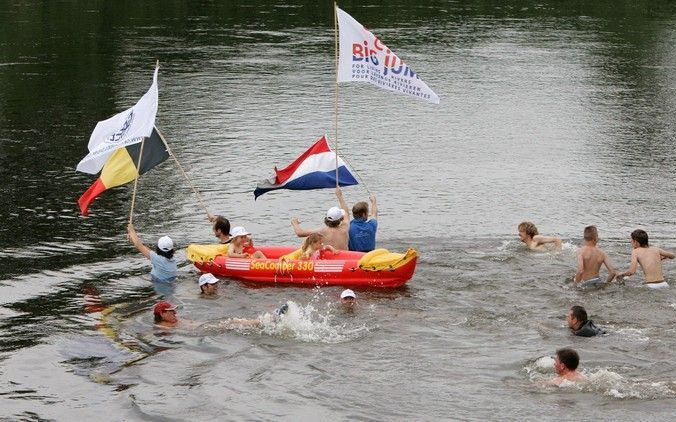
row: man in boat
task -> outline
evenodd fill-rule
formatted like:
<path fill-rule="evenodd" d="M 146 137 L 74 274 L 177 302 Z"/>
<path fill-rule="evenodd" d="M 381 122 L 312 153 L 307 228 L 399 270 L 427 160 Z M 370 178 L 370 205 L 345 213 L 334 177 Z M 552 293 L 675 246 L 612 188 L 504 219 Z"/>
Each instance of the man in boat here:
<path fill-rule="evenodd" d="M 324 219 L 325 227 L 313 231 L 304 229 L 300 226 L 300 222 L 297 217 L 293 217 L 291 221 L 294 231 L 298 237 L 306 237 L 313 233 L 320 233 L 323 237 L 323 243 L 332 247 L 337 250 L 348 250 L 349 226 L 347 220 L 349 212 L 343 199 L 341 206 L 342 208 L 336 207 L 332 207 L 327 211 L 325 221 Z M 343 196 L 340 188 L 336 188 L 336 195 L 339 199 Z"/>
<path fill-rule="evenodd" d="M 548 247 L 552 245 L 556 249 L 561 249 L 561 238 L 554 236 L 544 236 L 539 234 L 535 225 L 531 222 L 523 222 L 519 224 L 518 228 L 520 240 L 527 245 L 530 250 L 543 251 L 547 250 Z"/>
<path fill-rule="evenodd" d="M 371 194 L 370 198 L 371 208 L 369 214 L 369 204 L 363 201 L 357 202 L 352 209 L 352 215 L 353 219 L 350 221 L 348 246 L 350 251 L 370 252 L 375 249 L 376 242 L 377 220 L 377 206 L 375 196 Z M 342 209 L 347 209 L 347 205 L 345 201 L 341 190 L 337 187 L 336 194 Z"/>
<path fill-rule="evenodd" d="M 218 294 L 219 279 L 210 273 L 206 273 L 201 275 L 198 281 L 198 284 L 201 290 L 202 296 L 213 296 Z"/>
<path fill-rule="evenodd" d="M 576 305 L 571 308 L 566 316 L 566 321 L 569 327 L 573 332 L 574 336 L 591 337 L 601 334 L 605 334 L 605 331 L 595 325 L 592 320 L 589 320 L 586 310 L 581 306 Z"/>
<path fill-rule="evenodd" d="M 583 233 L 585 244 L 577 250 L 576 254 L 577 266 L 577 270 L 574 279 L 575 284 L 580 287 L 585 287 L 597 285 L 604 282 L 599 275 L 600 266 L 605 265 L 608 271 L 608 275 L 604 283 L 610 283 L 615 276 L 615 271 L 607 255 L 604 251 L 597 247 L 598 237 L 598 232 L 596 226 L 586 226 Z"/>
<path fill-rule="evenodd" d="M 209 221 L 213 222 L 213 228 L 214 234 L 219 240 L 220 244 L 227 244 L 231 241 L 230 230 L 230 223 L 228 219 L 222 216 L 213 216 L 209 215 Z"/>
<path fill-rule="evenodd" d="M 563 348 L 556 351 L 554 368 L 558 376 L 548 382 L 548 384 L 560 386 L 566 382 L 574 382 L 583 380 L 586 378 L 577 370 L 579 363 L 579 356 L 577 352 L 570 348 Z"/>

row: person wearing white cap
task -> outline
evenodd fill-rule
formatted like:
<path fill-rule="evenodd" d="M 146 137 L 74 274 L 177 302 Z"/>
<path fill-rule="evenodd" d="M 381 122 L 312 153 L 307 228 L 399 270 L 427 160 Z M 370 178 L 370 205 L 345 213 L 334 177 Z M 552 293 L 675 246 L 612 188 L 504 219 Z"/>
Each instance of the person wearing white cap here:
<path fill-rule="evenodd" d="M 256 251 L 251 254 L 244 250 L 251 241 L 249 237 L 251 234 L 244 227 L 238 226 L 231 229 L 230 235 L 232 239 L 229 244 L 228 249 L 228 257 L 259 259 L 266 259 L 265 255 L 260 251 Z"/>
<path fill-rule="evenodd" d="M 158 239 L 154 252 L 141 242 L 132 224 L 128 223 L 128 239 L 146 258 L 150 259 L 152 267 L 151 274 L 152 281 L 157 282 L 166 282 L 175 281 L 177 274 L 177 264 L 174 258 L 174 244 L 172 239 L 168 236 L 163 236 Z"/>
<path fill-rule="evenodd" d="M 340 188 L 336 188 L 336 195 L 341 203 L 341 207 L 331 207 L 327 212 L 324 221 L 325 227 L 315 230 L 309 230 L 303 229 L 300 225 L 300 220 L 296 217 L 292 218 L 291 223 L 295 233 L 299 237 L 306 237 L 313 233 L 319 233 L 322 235 L 324 244 L 332 247 L 337 250 L 348 250 L 349 224 L 348 225 L 349 213 L 347 207 L 342 199 L 342 192 Z"/>
<path fill-rule="evenodd" d="M 210 273 L 206 273 L 201 275 L 199 279 L 198 284 L 200 288 L 203 295 L 208 296 L 216 295 L 218 293 L 219 279 Z"/>
<path fill-rule="evenodd" d="M 352 306 L 356 303 L 356 296 L 353 290 L 349 289 L 345 289 L 341 294 L 340 296 L 341 302 L 343 305 Z"/>

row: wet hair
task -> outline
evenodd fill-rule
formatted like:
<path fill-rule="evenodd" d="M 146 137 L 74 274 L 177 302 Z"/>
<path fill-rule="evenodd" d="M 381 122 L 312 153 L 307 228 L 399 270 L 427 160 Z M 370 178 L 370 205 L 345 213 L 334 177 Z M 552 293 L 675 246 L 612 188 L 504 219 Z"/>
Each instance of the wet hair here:
<path fill-rule="evenodd" d="M 368 218 L 368 205 L 366 202 L 360 201 L 362 202 L 358 202 L 353 206 L 352 211 L 352 213 L 354 218 Z"/>
<path fill-rule="evenodd" d="M 534 237 L 534 236 L 539 234 L 537 229 L 535 225 L 531 222 L 523 222 L 519 224 L 518 229 L 520 231 L 525 231 L 530 237 Z"/>
<path fill-rule="evenodd" d="M 579 362 L 579 357 L 578 353 L 574 350 L 570 348 L 557 349 L 556 354 L 560 362 L 564 364 L 564 366 L 570 370 L 574 370 L 578 368 Z"/>
<path fill-rule="evenodd" d="M 323 235 L 320 233 L 313 233 L 311 234 L 305 238 L 304 242 L 301 248 L 301 254 L 305 254 L 312 244 L 318 241 L 322 241 Z"/>
<path fill-rule="evenodd" d="M 222 216 L 218 216 L 213 226 L 213 230 L 215 231 L 219 230 L 222 234 L 227 235 L 229 235 L 230 231 L 230 223 L 228 219 Z"/>
<path fill-rule="evenodd" d="M 583 322 L 587 320 L 588 316 L 586 311 L 583 306 L 576 305 L 572 307 L 571 307 L 570 311 L 571 311 L 573 317 L 574 317 L 579 321 Z"/>
<path fill-rule="evenodd" d="M 329 227 L 334 228 L 339 226 L 342 222 L 344 217 L 339 218 L 341 219 L 335 220 L 330 220 L 327 218 L 324 219 L 325 224 Z"/>
<path fill-rule="evenodd" d="M 164 257 L 167 259 L 172 259 L 175 252 L 174 248 L 168 251 L 165 251 L 161 250 L 156 244 L 155 248 L 155 252 L 159 255 Z"/>
<path fill-rule="evenodd" d="M 641 229 L 636 229 L 638 230 L 634 230 L 631 234 L 631 238 L 634 240 L 638 242 L 641 247 L 648 247 L 649 245 L 648 233 Z"/>
<path fill-rule="evenodd" d="M 584 239 L 585 241 L 589 241 L 598 240 L 598 232 L 596 226 L 591 225 L 584 228 Z"/>

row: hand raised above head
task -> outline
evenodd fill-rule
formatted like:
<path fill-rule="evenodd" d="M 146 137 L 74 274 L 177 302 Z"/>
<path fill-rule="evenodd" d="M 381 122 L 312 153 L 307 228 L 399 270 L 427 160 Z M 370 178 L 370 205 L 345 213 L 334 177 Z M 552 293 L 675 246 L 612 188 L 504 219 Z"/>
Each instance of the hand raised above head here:
<path fill-rule="evenodd" d="M 335 190 L 335 193 L 337 197 L 342 197 L 343 194 L 341 189 L 338 185 Z"/>

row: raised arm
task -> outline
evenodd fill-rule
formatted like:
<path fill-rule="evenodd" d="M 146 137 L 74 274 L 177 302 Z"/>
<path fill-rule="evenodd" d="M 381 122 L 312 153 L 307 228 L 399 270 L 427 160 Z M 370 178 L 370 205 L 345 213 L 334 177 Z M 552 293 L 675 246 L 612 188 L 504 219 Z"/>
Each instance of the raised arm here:
<path fill-rule="evenodd" d="M 295 217 L 291 218 L 291 223 L 295 233 L 298 237 L 306 237 L 315 232 L 307 230 L 306 230 L 301 227 L 300 226 L 300 221 Z"/>
<path fill-rule="evenodd" d="M 350 213 L 346 202 L 343 195 L 342 191 L 340 187 L 336 187 L 335 193 L 337 198 L 339 202 L 340 207 L 343 211 L 345 214 L 345 220 L 349 222 L 350 218 Z"/>
<path fill-rule="evenodd" d="M 132 244 L 132 245 L 136 247 L 138 251 L 142 253 L 145 257 L 149 259 L 150 257 L 151 250 L 147 247 L 140 241 L 132 223 L 129 223 L 127 227 L 128 231 L 128 239 Z"/>
<path fill-rule="evenodd" d="M 370 214 L 370 218 L 375 219 L 377 219 L 378 210 L 377 206 L 376 199 L 375 195 L 370 195 L 371 210 Z"/>

